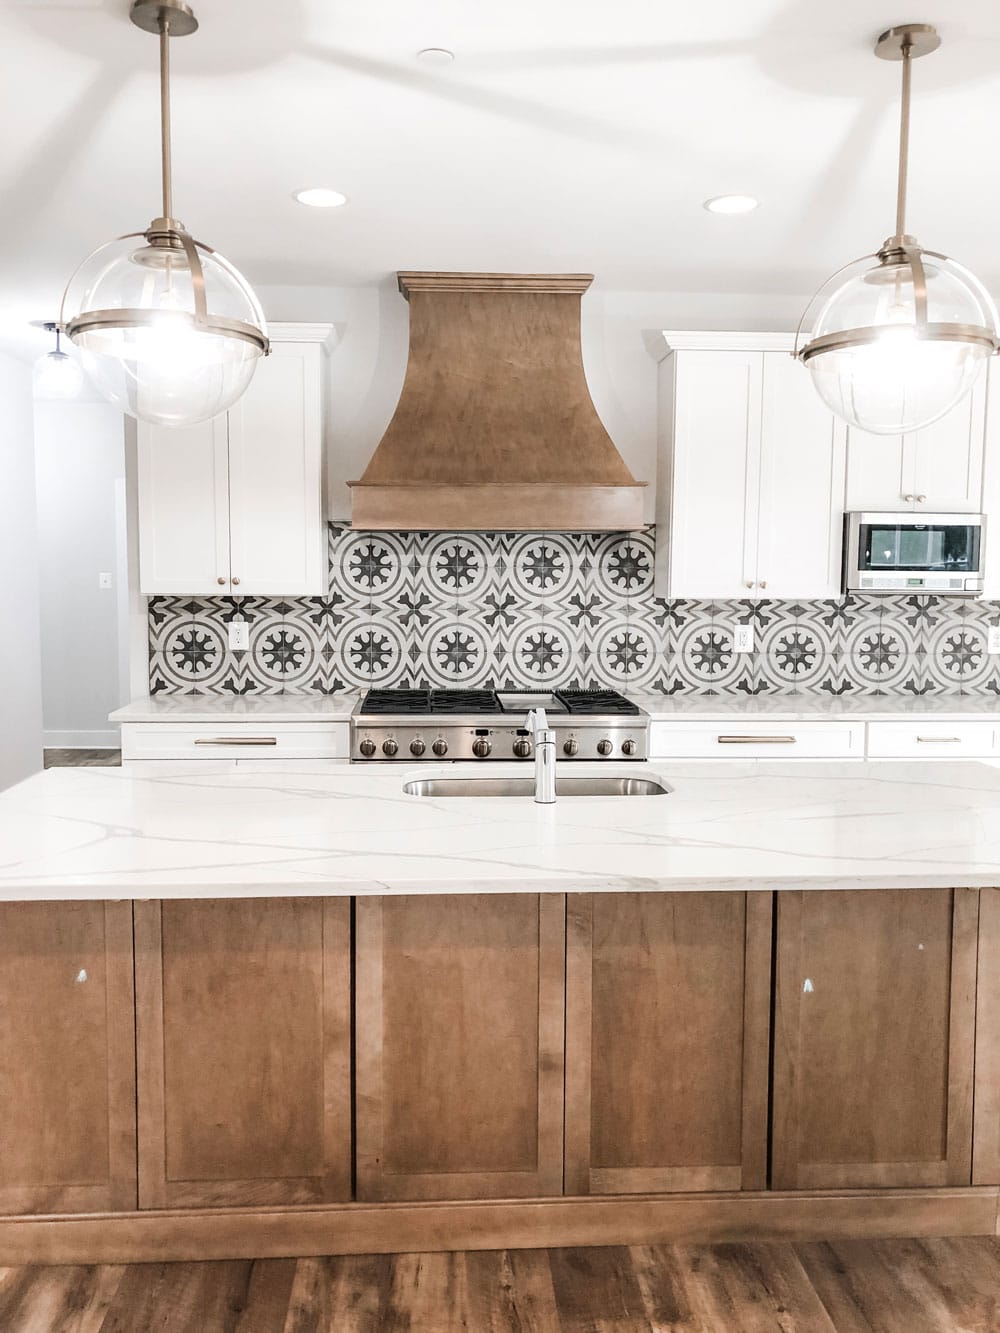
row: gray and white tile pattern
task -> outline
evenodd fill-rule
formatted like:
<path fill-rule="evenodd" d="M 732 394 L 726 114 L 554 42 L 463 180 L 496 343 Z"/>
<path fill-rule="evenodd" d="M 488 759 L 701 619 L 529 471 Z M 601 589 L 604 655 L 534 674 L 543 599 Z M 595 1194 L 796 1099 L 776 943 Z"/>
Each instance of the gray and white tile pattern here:
<path fill-rule="evenodd" d="M 666 695 L 1000 695 L 1000 658 L 986 653 L 987 628 L 1000 622 L 1000 604 L 928 596 L 856 597 L 814 602 L 662 600 L 653 595 L 654 531 L 621 534 L 373 533 L 329 526 L 329 586 L 325 596 L 302 598 L 220 598 L 152 597 L 148 603 L 151 693 L 326 694 L 367 686 L 577 686 L 643 689 Z M 757 645 L 751 654 L 732 652 L 732 626 L 752 621 Z M 249 624 L 249 650 L 230 652 L 227 623 L 241 615 Z"/>

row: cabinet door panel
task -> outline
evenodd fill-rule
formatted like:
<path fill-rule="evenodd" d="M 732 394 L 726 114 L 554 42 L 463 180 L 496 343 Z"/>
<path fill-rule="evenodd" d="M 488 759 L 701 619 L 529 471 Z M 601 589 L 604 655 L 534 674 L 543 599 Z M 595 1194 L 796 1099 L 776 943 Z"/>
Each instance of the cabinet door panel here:
<path fill-rule="evenodd" d="M 976 1185 L 1000 1184 L 1000 889 L 985 889 L 980 893 L 980 924 L 977 978 L 974 1123 L 973 1166 L 972 1183 Z"/>
<path fill-rule="evenodd" d="M 773 1185 L 776 1189 L 968 1185 L 970 1181 L 973 1044 L 977 895 L 974 890 L 779 892 L 774 1073 Z"/>
<path fill-rule="evenodd" d="M 765 353 L 764 361 L 761 460 L 761 491 L 757 564 L 758 584 L 768 597 L 827 598 L 840 595 L 845 487 L 846 429 L 822 402 L 804 368 L 785 353 Z"/>
<path fill-rule="evenodd" d="M 771 894 L 707 893 L 574 895 L 568 896 L 566 1192 L 572 1194 L 763 1189 L 766 1183 L 767 1099 L 770 990 Z"/>
<path fill-rule="evenodd" d="M 675 352 L 672 512 L 666 539 L 670 544 L 669 597 L 744 597 L 756 578 L 757 515 L 759 489 L 762 352 Z"/>
<path fill-rule="evenodd" d="M 563 1034 L 565 908 L 562 895 L 513 895 L 363 898 L 357 901 L 357 1112 L 357 1193 L 362 1200 L 515 1197 L 562 1192 Z"/>
<path fill-rule="evenodd" d="M 350 1198 L 350 903 L 340 899 L 259 899 L 136 903 L 139 1101 L 140 1207 L 314 1203 Z"/>
<path fill-rule="evenodd" d="M 228 591 L 230 578 L 227 416 L 223 415 L 192 427 L 179 429 L 137 424 L 138 535 L 141 594 L 146 595 L 164 594 L 219 595 Z"/>
<path fill-rule="evenodd" d="M 915 453 L 915 493 L 927 497 L 916 505 L 917 510 L 953 512 L 978 512 L 982 504 L 982 484 L 987 378 L 983 372 L 972 391 L 942 419 L 914 433 L 913 442 Z"/>
<path fill-rule="evenodd" d="M 326 592 L 322 481 L 321 350 L 315 344 L 274 344 L 271 354 L 258 368 L 246 394 L 230 409 L 230 510 L 232 570 L 241 594 L 284 595 Z"/>
<path fill-rule="evenodd" d="M 129 1211 L 136 1207 L 136 1152 L 132 919 L 130 903 L 63 902 L 47 904 L 6 904 L 0 907 L 0 1213 Z"/>
<path fill-rule="evenodd" d="M 913 508 L 912 501 L 905 500 L 903 496 L 914 494 L 916 487 L 912 438 L 902 435 L 881 436 L 850 428 L 847 432 L 847 462 L 846 507 L 848 511 L 898 511 Z"/>

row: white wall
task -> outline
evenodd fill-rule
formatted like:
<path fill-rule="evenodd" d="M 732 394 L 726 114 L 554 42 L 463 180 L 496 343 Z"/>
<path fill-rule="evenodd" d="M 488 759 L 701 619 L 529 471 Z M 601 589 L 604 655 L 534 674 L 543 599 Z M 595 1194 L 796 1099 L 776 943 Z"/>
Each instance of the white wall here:
<path fill-rule="evenodd" d="M 42 768 L 42 717 L 40 676 L 39 621 L 31 382 L 31 367 L 0 353 L 0 576 L 3 580 L 5 606 L 0 644 L 0 790 Z"/>
<path fill-rule="evenodd" d="M 107 722 L 108 713 L 129 698 L 128 681 L 122 678 L 120 609 L 125 573 L 124 528 L 124 438 L 122 413 L 104 401 L 37 402 L 35 420 L 43 716 L 45 746 L 72 747 L 118 746 L 118 730 Z M 101 573 L 112 575 L 109 589 L 98 586 Z"/>
<path fill-rule="evenodd" d="M 648 482 L 646 518 L 653 521 L 656 447 L 656 360 L 651 346 L 662 329 L 723 329 L 784 330 L 794 328 L 801 312 L 800 298 L 688 293 L 605 291 L 597 282 L 582 300 L 582 342 L 585 371 L 597 411 L 637 480 Z M 268 287 L 257 289 L 270 321 L 324 321 L 336 325 L 339 340 L 330 359 L 328 440 L 329 510 L 331 518 L 350 517 L 350 492 L 345 482 L 360 478 L 392 415 L 404 380 L 408 338 L 408 308 L 392 276 L 376 288 Z"/>

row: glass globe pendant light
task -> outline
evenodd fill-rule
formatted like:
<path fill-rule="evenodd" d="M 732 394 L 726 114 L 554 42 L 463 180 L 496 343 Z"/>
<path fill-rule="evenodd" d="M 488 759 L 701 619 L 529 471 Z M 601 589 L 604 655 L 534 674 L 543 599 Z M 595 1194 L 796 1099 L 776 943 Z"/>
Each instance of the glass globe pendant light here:
<path fill-rule="evenodd" d="M 55 347 L 37 359 L 33 366 L 33 397 L 37 400 L 73 400 L 79 395 L 84 383 L 84 375 L 77 360 L 61 349 L 61 326 L 55 321 L 32 321 L 33 326 L 55 334 Z"/>
<path fill-rule="evenodd" d="M 876 251 L 840 268 L 816 293 L 801 319 L 793 353 L 810 369 L 816 390 L 834 413 L 852 426 L 879 435 L 915 430 L 941 418 L 969 392 L 989 357 L 1000 348 L 997 311 L 987 289 L 970 271 L 941 253 L 923 249 L 905 227 L 912 60 L 937 50 L 941 40 L 931 25 L 909 24 L 888 29 L 876 41 L 875 54 L 882 59 L 902 61 L 902 89 L 895 233 Z M 809 330 L 807 343 L 799 345 L 804 329 Z"/>
<path fill-rule="evenodd" d="M 180 0 L 134 0 L 129 17 L 140 29 L 159 35 L 160 55 L 162 210 L 145 231 L 119 237 L 93 251 L 73 274 L 64 293 L 60 323 L 81 353 L 84 368 L 101 393 L 130 415 L 153 424 L 181 427 L 207 420 L 228 408 L 248 388 L 259 358 L 270 350 L 260 303 L 246 280 L 226 259 L 189 235 L 184 225 L 173 217 L 170 127 L 169 39 L 194 33 L 199 25 L 191 9 Z"/>

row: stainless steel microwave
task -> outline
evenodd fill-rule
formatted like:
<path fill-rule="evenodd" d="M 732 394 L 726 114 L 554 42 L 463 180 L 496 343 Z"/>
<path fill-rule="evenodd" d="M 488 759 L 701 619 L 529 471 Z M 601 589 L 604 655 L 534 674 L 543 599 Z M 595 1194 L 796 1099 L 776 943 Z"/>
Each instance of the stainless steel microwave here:
<path fill-rule="evenodd" d="M 983 587 L 984 516 L 971 514 L 851 512 L 845 515 L 844 590 L 871 593 L 925 592 L 958 595 L 977 595 Z"/>

